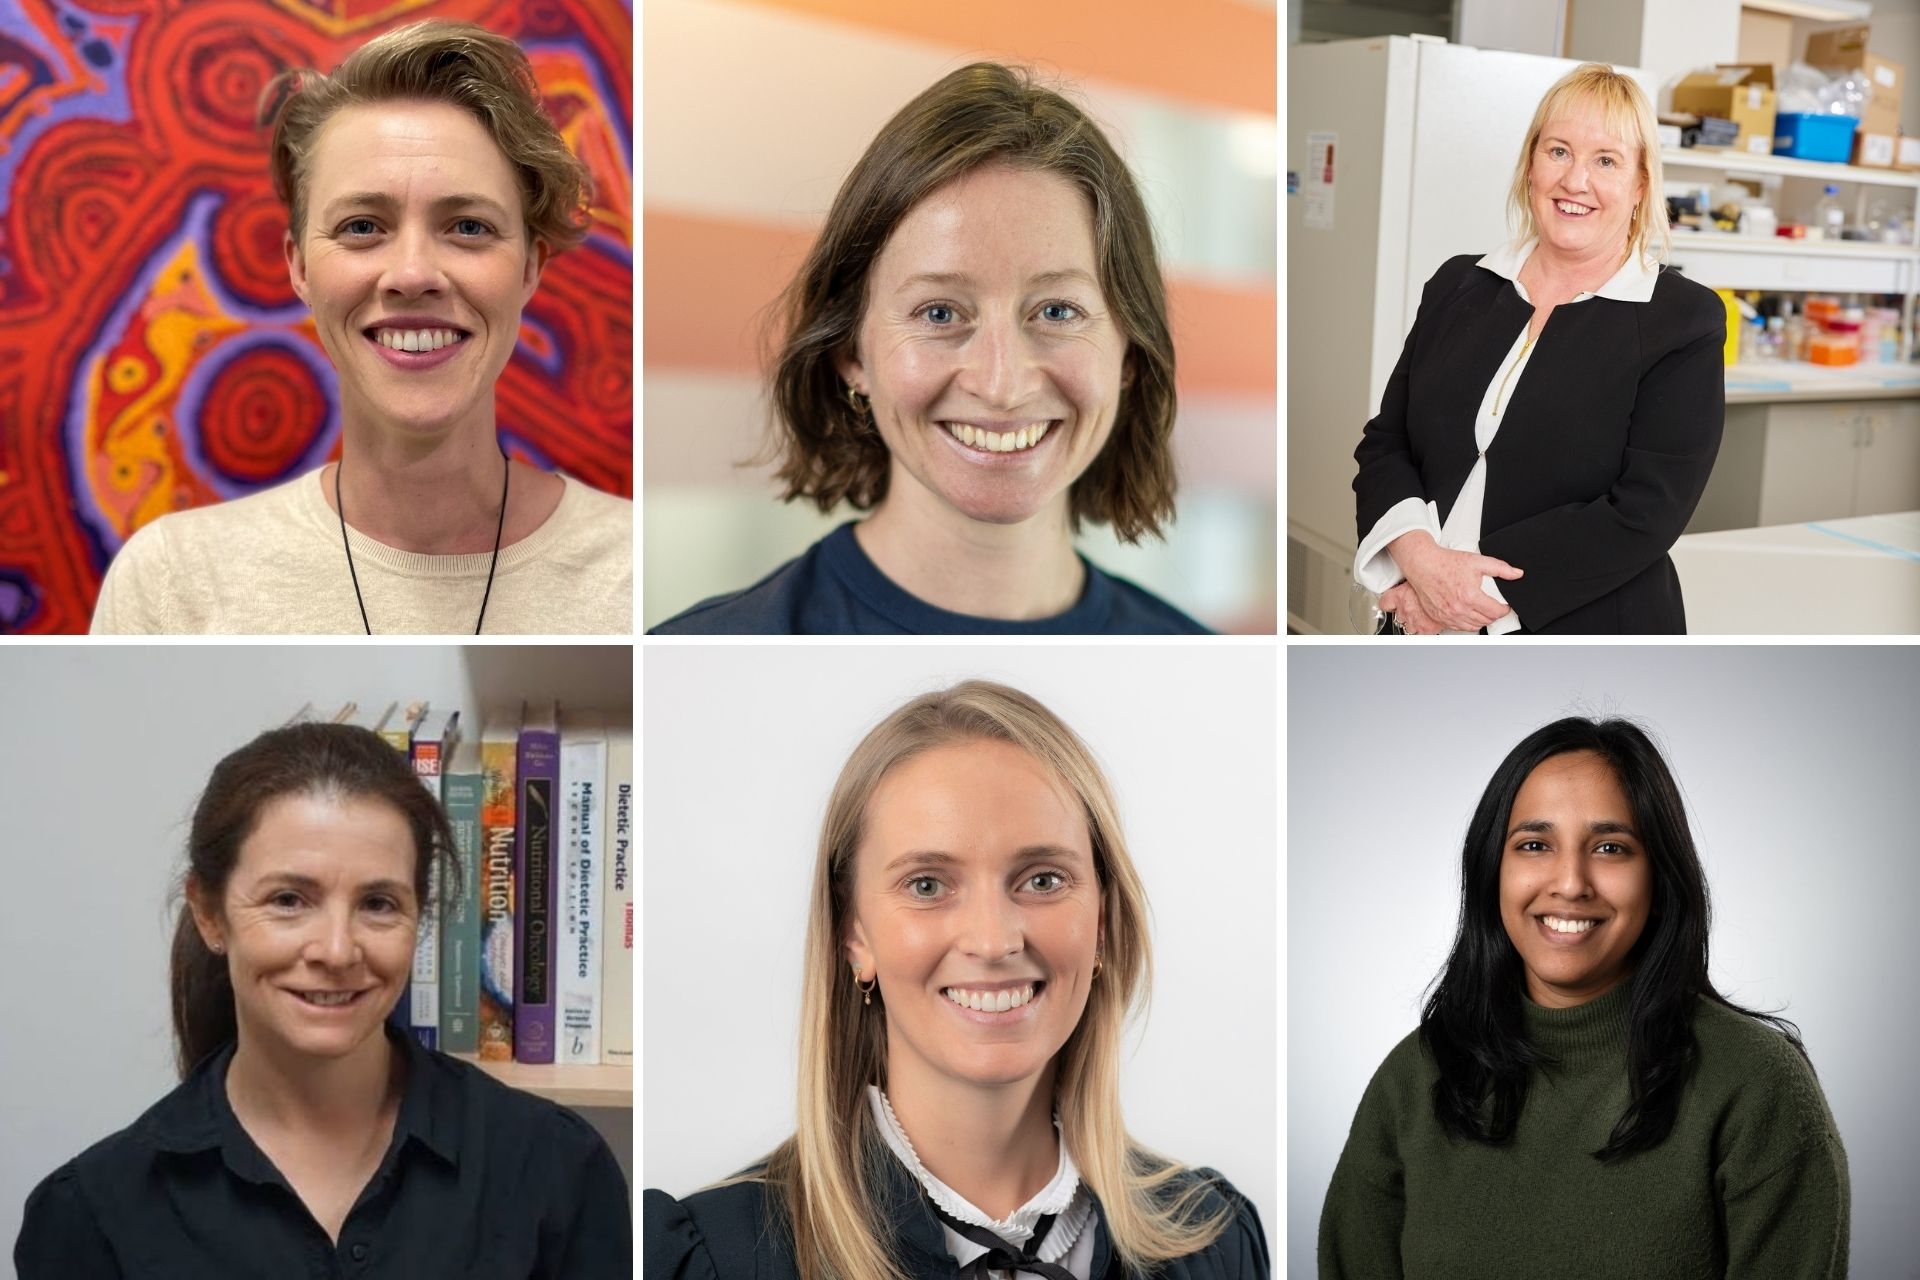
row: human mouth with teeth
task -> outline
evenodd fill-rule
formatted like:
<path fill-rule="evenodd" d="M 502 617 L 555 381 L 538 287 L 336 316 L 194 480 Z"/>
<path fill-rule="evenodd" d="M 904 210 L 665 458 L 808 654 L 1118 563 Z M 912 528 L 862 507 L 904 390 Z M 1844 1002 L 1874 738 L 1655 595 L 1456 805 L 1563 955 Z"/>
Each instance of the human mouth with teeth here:
<path fill-rule="evenodd" d="M 1566 216 L 1573 217 L 1584 217 L 1592 214 L 1596 209 L 1592 206 L 1564 199 L 1557 199 L 1552 202 L 1557 211 Z"/>
<path fill-rule="evenodd" d="M 942 995 L 956 1008 L 977 1015 L 1002 1015 L 1017 1014 L 1031 1005 L 1043 993 L 1046 983 L 1041 980 L 1025 980 L 978 985 L 955 985 L 941 988 Z"/>
<path fill-rule="evenodd" d="M 1602 921 L 1593 917 L 1543 913 L 1535 917 L 1544 929 L 1553 936 L 1554 941 L 1581 941 L 1591 935 Z"/>
<path fill-rule="evenodd" d="M 385 319 L 363 329 L 363 335 L 391 365 L 407 369 L 434 367 L 449 360 L 472 336 L 470 331 L 433 317 L 403 316 Z"/>
<path fill-rule="evenodd" d="M 341 1008 L 353 1005 L 366 993 L 366 989 L 288 989 L 290 993 L 303 1003 L 315 1008 Z"/>
<path fill-rule="evenodd" d="M 950 421 L 938 423 L 951 438 L 970 451 L 986 454 L 1025 452 L 1034 448 L 1047 436 L 1058 420 L 1044 420 L 1026 423 Z"/>

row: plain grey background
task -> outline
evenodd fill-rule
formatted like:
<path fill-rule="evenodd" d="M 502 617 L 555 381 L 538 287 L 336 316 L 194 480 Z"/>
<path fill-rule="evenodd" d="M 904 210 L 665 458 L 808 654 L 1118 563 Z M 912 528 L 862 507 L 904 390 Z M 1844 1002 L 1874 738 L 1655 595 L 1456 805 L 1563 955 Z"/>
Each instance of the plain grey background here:
<path fill-rule="evenodd" d="M 1913 1209 L 1920 1204 L 1920 1116 L 1912 1080 L 1920 1049 L 1914 993 L 1915 947 L 1906 924 L 1920 898 L 1920 649 L 1908 646 L 1663 646 L 1538 648 L 1407 645 L 1288 648 L 1289 1055 L 1287 1259 L 1291 1275 L 1312 1276 L 1320 1205 L 1364 1087 L 1390 1048 L 1416 1026 L 1424 989 L 1446 958 L 1456 921 L 1461 843 L 1475 803 L 1502 757 L 1532 729 L 1567 714 L 1631 716 L 1653 731 L 1681 785 L 1712 895 L 1711 978 L 1724 996 L 1748 1007 L 1779 1012 L 1798 1024 L 1847 1148 L 1853 1192 L 1852 1275 L 1917 1278 Z"/>
<path fill-rule="evenodd" d="M 130 1124 L 178 1083 L 172 1066 L 167 964 L 174 918 L 170 894 L 184 865 L 184 842 L 194 803 L 217 759 L 312 703 L 330 712 L 349 700 L 367 706 L 419 699 L 460 709 L 470 737 L 482 706 L 521 698 L 556 697 L 578 706 L 631 712 L 631 646 L 265 645 L 257 644 L 0 646 L 0 811 L 7 815 L 0 853 L 6 888 L 0 899 L 0 1257 L 11 1259 L 26 1196 L 41 1179 L 91 1144 Z M 580 1111 L 606 1138 L 632 1181 L 632 1111 L 588 1107 Z"/>
<path fill-rule="evenodd" d="M 1126 1122 L 1134 1138 L 1175 1158 L 1217 1168 L 1256 1204 L 1272 1242 L 1276 1232 L 1276 654 L 1272 645 L 1212 644 L 1206 648 L 1087 645 L 646 646 L 644 652 L 643 941 L 644 1184 L 682 1197 L 759 1159 L 793 1131 L 800 970 L 809 890 L 825 802 L 849 753 L 871 727 L 911 697 L 973 677 L 999 680 L 1040 699 L 1087 743 L 1106 772 L 1150 906 L 1156 977 L 1150 1015 L 1129 1038 L 1121 1085 Z"/>

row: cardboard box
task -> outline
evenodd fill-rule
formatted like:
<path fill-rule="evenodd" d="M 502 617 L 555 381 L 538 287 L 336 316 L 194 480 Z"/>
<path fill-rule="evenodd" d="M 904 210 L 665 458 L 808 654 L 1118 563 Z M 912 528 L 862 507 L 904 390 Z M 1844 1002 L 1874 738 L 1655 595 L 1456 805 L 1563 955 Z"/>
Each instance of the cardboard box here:
<path fill-rule="evenodd" d="M 1851 163 L 1857 166 L 1875 168 L 1894 168 L 1898 146 L 1898 135 L 1891 133 L 1868 133 L 1863 130 L 1854 135 Z"/>
<path fill-rule="evenodd" d="M 1905 79 L 1903 65 L 1867 51 L 1870 27 L 1864 23 L 1814 33 L 1808 39 L 1805 62 L 1819 69 L 1835 73 L 1860 70 L 1872 87 L 1872 95 L 1861 123 L 1861 132 L 1872 134 L 1897 134 Z"/>
<path fill-rule="evenodd" d="M 1895 157 L 1895 167 L 1902 170 L 1920 171 L 1920 137 L 1912 137 L 1902 134 L 1897 138 Z"/>
<path fill-rule="evenodd" d="M 1743 7 L 1740 12 L 1737 61 L 1743 64 L 1759 64 L 1784 67 L 1792 62 L 1792 35 L 1793 19 L 1789 16 Z"/>
<path fill-rule="evenodd" d="M 1672 111 L 1732 120 L 1741 130 L 1733 149 L 1759 154 L 1770 154 L 1773 146 L 1775 107 L 1773 69 L 1767 65 L 1722 65 L 1713 71 L 1689 73 L 1672 90 Z"/>

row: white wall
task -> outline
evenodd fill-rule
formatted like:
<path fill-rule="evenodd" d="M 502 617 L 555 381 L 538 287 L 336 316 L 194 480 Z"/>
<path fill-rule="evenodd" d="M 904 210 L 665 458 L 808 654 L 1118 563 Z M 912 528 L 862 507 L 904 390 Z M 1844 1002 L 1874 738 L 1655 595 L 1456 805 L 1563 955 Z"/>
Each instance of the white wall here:
<path fill-rule="evenodd" d="M 0 646 L 0 857 L 7 889 L 0 897 L 0 1175 L 0 1257 L 10 1258 L 25 1198 L 39 1180 L 86 1147 L 130 1123 L 177 1083 L 172 1065 L 166 964 L 173 917 L 169 907 L 192 807 L 215 761 L 260 731 L 283 722 L 309 700 L 323 706 L 419 699 L 463 708 L 463 721 L 476 720 L 483 700 L 545 696 L 622 711 L 632 708 L 631 646 L 564 647 L 405 645 L 301 647 L 251 644 L 131 645 L 92 642 L 50 647 Z M 632 1178 L 632 1112 L 590 1108 L 581 1112 L 602 1132 Z"/>
<path fill-rule="evenodd" d="M 1689 0 L 1681 5 L 1667 0 L 1575 0 L 1570 9 L 1566 57 L 1641 68 L 1655 86 L 1663 87 L 1683 73 L 1695 68 L 1733 60 L 1738 48 L 1740 0 Z M 1657 108 L 1667 100 L 1663 92 L 1655 103 Z"/>
<path fill-rule="evenodd" d="M 1288 649 L 1288 862 L 1289 866 L 1288 1255 L 1293 1275 L 1311 1275 L 1319 1209 L 1362 1091 L 1387 1051 L 1417 1023 L 1422 992 L 1446 957 L 1456 920 L 1461 842 L 1478 797 L 1504 754 L 1534 728 L 1567 714 L 1636 716 L 1655 731 L 1681 784 L 1713 897 L 1712 978 L 1723 994 L 1748 1007 L 1780 1012 L 1798 1024 L 1847 1146 L 1853 1189 L 1852 1275 L 1912 1276 L 1912 1207 L 1920 1203 L 1920 1117 L 1913 1106 L 1912 1071 L 1920 1050 L 1912 990 L 1914 946 L 1900 922 L 1919 898 L 1920 649 L 1899 645 L 1838 648 L 1657 646 L 1528 649 L 1408 646 Z"/>
<path fill-rule="evenodd" d="M 742 1168 L 792 1133 L 799 981 L 807 899 L 824 802 L 849 752 L 872 725 L 912 696 L 974 676 L 1002 680 L 1041 699 L 1088 743 L 1107 772 L 1151 907 L 1157 975 L 1151 1012 L 1121 1075 L 1128 1127 L 1141 1142 L 1181 1159 L 1217 1167 L 1256 1204 L 1271 1239 L 1277 1238 L 1275 965 L 1277 666 L 1272 646 L 1213 643 L 1203 657 L 1194 646 L 646 646 L 644 722 L 644 1183 L 682 1196 Z"/>

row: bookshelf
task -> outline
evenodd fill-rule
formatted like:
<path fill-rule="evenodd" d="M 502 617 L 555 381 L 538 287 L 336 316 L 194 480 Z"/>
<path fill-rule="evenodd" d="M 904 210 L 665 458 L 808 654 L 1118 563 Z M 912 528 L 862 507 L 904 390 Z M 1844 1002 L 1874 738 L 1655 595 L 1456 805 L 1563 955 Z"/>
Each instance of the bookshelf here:
<path fill-rule="evenodd" d="M 633 1104 L 631 1067 L 627 1065 L 567 1066 L 530 1065 L 513 1062 L 482 1062 L 470 1054 L 450 1055 L 475 1066 L 505 1084 L 572 1108 L 592 1107 L 630 1110 Z"/>

